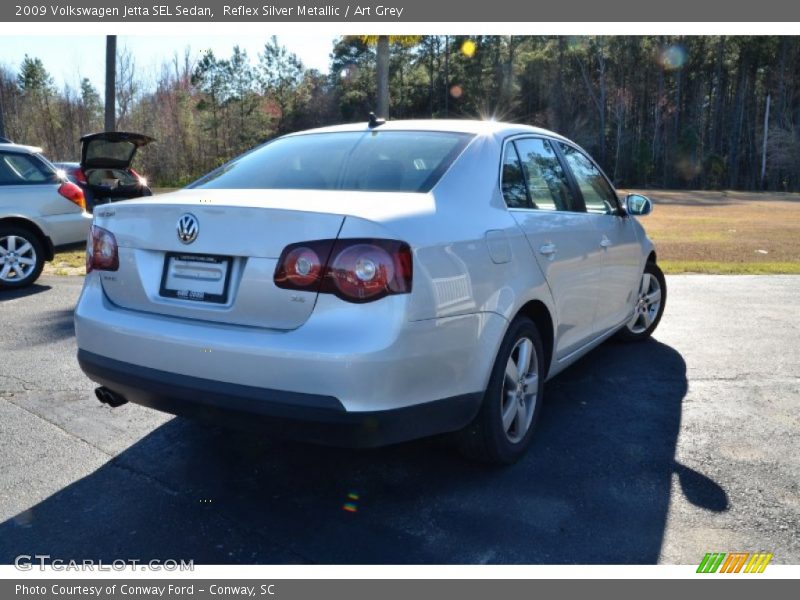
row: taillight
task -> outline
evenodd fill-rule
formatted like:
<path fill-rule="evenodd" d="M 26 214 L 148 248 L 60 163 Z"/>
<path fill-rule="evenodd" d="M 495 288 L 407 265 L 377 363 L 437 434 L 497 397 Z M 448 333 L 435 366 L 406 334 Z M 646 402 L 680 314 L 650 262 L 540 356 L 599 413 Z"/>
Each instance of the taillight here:
<path fill-rule="evenodd" d="M 281 288 L 333 294 L 346 301 L 358 303 L 373 301 L 392 294 L 410 293 L 412 284 L 412 261 L 410 247 L 404 242 L 380 239 L 341 239 L 337 240 L 321 240 L 290 245 L 285 248 L 278 262 L 274 276 L 274 283 Z"/>
<path fill-rule="evenodd" d="M 86 185 L 88 181 L 84 172 L 81 168 L 78 168 L 73 171 L 73 175 L 75 179 L 78 183 Z"/>
<path fill-rule="evenodd" d="M 87 274 L 94 270 L 116 271 L 119 267 L 119 259 L 117 241 L 112 233 L 100 227 L 93 225 L 90 230 L 87 241 L 86 258 L 86 270 Z"/>
<path fill-rule="evenodd" d="M 331 245 L 330 239 L 322 241 L 291 245 L 284 250 L 277 266 L 274 276 L 275 283 L 280 287 L 288 289 L 317 290 L 322 277 L 324 268 L 330 253 Z"/>
<path fill-rule="evenodd" d="M 130 168 L 129 171 L 134 177 L 136 177 L 139 182 L 140 185 L 146 187 L 147 185 L 147 179 L 139 174 L 134 169 Z"/>
<path fill-rule="evenodd" d="M 58 189 L 58 193 L 67 199 L 79 206 L 81 209 L 86 210 L 86 204 L 84 194 L 81 188 L 72 182 L 63 182 Z"/>

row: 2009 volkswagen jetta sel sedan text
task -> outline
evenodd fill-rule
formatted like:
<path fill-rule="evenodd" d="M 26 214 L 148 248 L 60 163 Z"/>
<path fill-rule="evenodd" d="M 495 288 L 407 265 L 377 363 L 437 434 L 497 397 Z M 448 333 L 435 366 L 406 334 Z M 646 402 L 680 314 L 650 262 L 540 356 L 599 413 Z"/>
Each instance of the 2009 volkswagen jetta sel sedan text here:
<path fill-rule="evenodd" d="M 581 148 L 557 134 L 528 126 L 476 121 L 378 121 L 313 130 L 277 138 L 227 163 L 181 191 L 145 200 L 127 201 L 97 208 L 87 250 L 87 278 L 75 313 L 79 363 L 88 376 L 100 384 L 97 397 L 113 406 L 130 401 L 173 413 L 236 423 L 301 439 L 342 445 L 375 446 L 451 431 L 470 456 L 501 463 L 514 462 L 530 443 L 541 406 L 545 381 L 614 334 L 631 341 L 647 338 L 657 326 L 665 305 L 666 287 L 652 244 L 635 218 L 652 210 L 649 198 L 632 194 L 621 200 L 604 174 Z"/>

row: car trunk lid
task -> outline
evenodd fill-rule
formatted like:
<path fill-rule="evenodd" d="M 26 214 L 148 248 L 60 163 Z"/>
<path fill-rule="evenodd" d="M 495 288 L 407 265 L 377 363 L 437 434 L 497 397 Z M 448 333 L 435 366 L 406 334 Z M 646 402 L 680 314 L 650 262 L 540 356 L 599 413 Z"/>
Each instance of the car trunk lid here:
<path fill-rule="evenodd" d="M 198 319 L 222 323 L 280 329 L 293 329 L 302 325 L 312 312 L 317 292 L 280 289 L 274 285 L 273 276 L 281 251 L 291 243 L 337 237 L 345 217 L 340 213 L 314 210 L 313 202 L 302 202 L 308 193 L 280 190 L 248 190 L 230 191 L 187 190 L 142 201 L 137 200 L 96 207 L 96 224 L 114 233 L 119 247 L 120 267 L 116 272 L 100 271 L 101 284 L 110 300 L 121 307 L 179 317 Z M 331 192 L 313 192 L 323 196 Z"/>
<path fill-rule="evenodd" d="M 127 132 L 101 132 L 81 137 L 81 168 L 86 169 L 129 169 L 138 149 L 153 142 L 153 138 L 142 134 Z"/>

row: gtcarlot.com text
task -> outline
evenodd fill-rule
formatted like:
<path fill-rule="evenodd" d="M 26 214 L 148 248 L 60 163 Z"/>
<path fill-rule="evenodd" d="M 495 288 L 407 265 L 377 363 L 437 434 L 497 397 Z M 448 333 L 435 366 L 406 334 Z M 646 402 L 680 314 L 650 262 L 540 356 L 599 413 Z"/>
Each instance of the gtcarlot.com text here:
<path fill-rule="evenodd" d="M 35 569 L 44 570 L 48 568 L 53 571 L 124 571 L 128 570 L 139 571 L 194 571 L 194 560 L 156 559 L 144 561 L 136 559 L 118 559 L 108 562 L 100 560 L 85 559 L 81 560 L 71 560 L 53 559 L 49 554 L 37 554 L 31 555 L 23 554 L 16 557 L 14 561 L 15 568 L 22 571 L 29 571 Z"/>

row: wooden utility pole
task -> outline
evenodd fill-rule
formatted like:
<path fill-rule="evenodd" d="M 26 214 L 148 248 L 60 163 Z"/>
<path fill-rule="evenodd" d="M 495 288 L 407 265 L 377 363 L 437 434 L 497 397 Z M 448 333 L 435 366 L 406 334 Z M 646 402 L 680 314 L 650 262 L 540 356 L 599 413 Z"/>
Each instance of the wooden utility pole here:
<path fill-rule="evenodd" d="M 761 188 L 764 189 L 765 187 L 766 167 L 767 153 L 769 118 L 770 111 L 771 95 L 767 94 L 764 121 L 763 141 L 762 152 L 761 177 Z"/>
<path fill-rule="evenodd" d="M 449 46 L 449 35 L 445 35 L 445 63 L 444 86 L 445 90 L 444 99 L 444 113 L 445 117 L 449 117 L 449 107 L 450 87 L 449 82 L 450 78 L 449 71 L 449 57 L 450 53 Z"/>
<path fill-rule="evenodd" d="M 2 90 L 0 90 L 0 137 L 6 137 L 5 130 L 4 118 L 3 95 Z"/>
<path fill-rule="evenodd" d="M 106 61 L 105 84 L 105 131 L 116 131 L 116 100 L 115 96 L 116 88 L 116 35 L 108 35 L 106 38 Z"/>
<path fill-rule="evenodd" d="M 378 97 L 377 108 L 377 116 L 388 120 L 389 114 L 389 36 L 378 36 L 377 45 L 377 93 Z"/>

